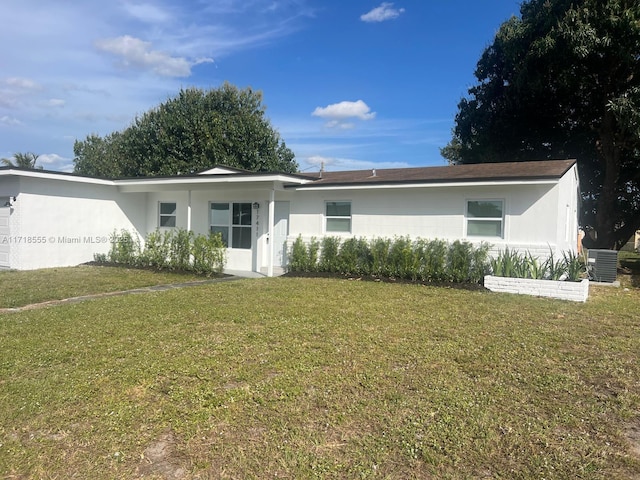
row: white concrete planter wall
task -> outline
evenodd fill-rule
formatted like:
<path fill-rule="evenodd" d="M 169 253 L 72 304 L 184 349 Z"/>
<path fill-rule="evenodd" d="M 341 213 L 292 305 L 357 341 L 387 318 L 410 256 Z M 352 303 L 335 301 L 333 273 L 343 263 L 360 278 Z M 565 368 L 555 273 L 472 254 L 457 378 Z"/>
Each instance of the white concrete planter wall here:
<path fill-rule="evenodd" d="M 498 292 L 531 295 L 534 296 L 547 297 L 580 302 L 584 302 L 588 299 L 589 280 L 585 279 L 579 282 L 526 279 L 521 278 L 501 277 L 488 275 L 484 277 L 484 287 L 492 291 Z"/>

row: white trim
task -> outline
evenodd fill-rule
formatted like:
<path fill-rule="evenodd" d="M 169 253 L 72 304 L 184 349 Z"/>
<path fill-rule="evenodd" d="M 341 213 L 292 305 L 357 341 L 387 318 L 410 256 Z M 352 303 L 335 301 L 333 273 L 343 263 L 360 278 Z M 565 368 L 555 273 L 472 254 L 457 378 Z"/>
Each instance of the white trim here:
<path fill-rule="evenodd" d="M 115 185 L 113 180 L 93 178 L 69 174 L 65 174 L 62 172 L 44 172 L 37 170 L 15 170 L 10 168 L 8 169 L 0 169 L 0 176 L 18 176 L 36 178 L 64 181 L 78 183 L 105 185 L 115 186 Z"/>
<path fill-rule="evenodd" d="M 187 213 L 187 226 L 186 230 L 191 232 L 192 220 L 192 194 L 191 190 L 188 190 L 188 194 Z"/>
<path fill-rule="evenodd" d="M 178 222 L 178 208 L 179 202 L 172 200 L 159 200 L 157 203 L 157 229 L 172 228 L 177 228 Z M 161 208 L 162 204 L 175 204 L 175 212 L 173 215 L 165 214 L 161 214 Z M 162 217 L 171 217 L 172 215 L 175 219 L 175 226 L 163 226 L 161 221 Z"/>
<path fill-rule="evenodd" d="M 268 243 L 268 253 L 267 274 L 268 278 L 273 276 L 273 265 L 274 243 L 274 234 L 275 212 L 275 190 L 271 189 L 270 191 L 268 207 Z"/>
<path fill-rule="evenodd" d="M 353 234 L 353 201 L 349 199 L 335 199 L 330 200 L 324 200 L 323 223 L 323 231 L 325 235 L 328 234 L 340 236 L 341 235 L 347 236 Z M 327 207 L 328 203 L 348 203 L 350 208 L 349 223 L 349 231 L 329 231 L 327 228 L 327 220 L 331 218 L 332 219 L 344 219 L 348 217 L 344 216 L 327 216 Z"/>
<path fill-rule="evenodd" d="M 557 179 L 551 180 L 536 180 L 492 181 L 477 181 L 457 182 L 435 183 L 388 184 L 375 184 L 375 183 L 344 185 L 322 185 L 312 186 L 302 185 L 289 187 L 292 189 L 298 191 L 339 190 L 364 190 L 371 189 L 375 190 L 386 189 L 432 188 L 470 187 L 481 186 L 498 186 L 521 185 L 554 185 L 558 183 Z"/>
<path fill-rule="evenodd" d="M 464 213 L 464 237 L 475 240 L 488 240 L 492 239 L 497 240 L 504 240 L 506 237 L 506 214 L 507 206 L 505 198 L 497 198 L 493 197 L 489 198 L 483 198 L 472 197 L 468 198 L 465 198 Z M 502 206 L 502 217 L 499 219 L 501 223 L 501 231 L 500 236 L 496 237 L 496 236 L 470 235 L 468 232 L 468 228 L 469 220 L 476 221 L 484 221 L 489 222 L 498 220 L 498 217 L 469 217 L 468 210 L 469 202 L 501 202 Z"/>

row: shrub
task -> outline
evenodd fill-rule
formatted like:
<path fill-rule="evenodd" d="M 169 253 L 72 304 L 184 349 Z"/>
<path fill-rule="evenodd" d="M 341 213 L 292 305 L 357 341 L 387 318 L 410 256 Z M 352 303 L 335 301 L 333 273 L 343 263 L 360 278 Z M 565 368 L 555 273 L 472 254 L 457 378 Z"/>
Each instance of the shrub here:
<path fill-rule="evenodd" d="M 408 237 L 396 237 L 391 244 L 389 251 L 389 275 L 393 277 L 404 278 L 410 278 L 414 277 L 413 273 L 416 267 L 412 242 Z"/>
<path fill-rule="evenodd" d="M 423 253 L 424 257 L 422 280 L 427 281 L 445 281 L 447 278 L 447 268 L 446 264 L 448 245 L 444 240 L 429 240 L 424 247 Z"/>
<path fill-rule="evenodd" d="M 193 232 L 182 229 L 178 229 L 176 230 L 172 230 L 169 252 L 169 268 L 176 270 L 189 270 L 191 264 L 190 259 L 192 247 L 191 246 L 193 239 Z"/>
<path fill-rule="evenodd" d="M 156 231 L 149 234 L 145 240 L 145 248 L 141 251 L 139 239 L 127 231 L 123 230 L 118 234 L 114 232 L 112 236 L 112 245 L 108 254 L 94 254 L 94 260 L 136 266 L 152 267 L 158 269 L 169 268 L 177 270 L 193 271 L 200 274 L 218 274 L 222 272 L 226 263 L 226 249 L 219 235 L 194 235 L 191 231 L 181 230 L 173 230 L 164 232 Z"/>
<path fill-rule="evenodd" d="M 456 283 L 460 283 L 469 282 L 471 278 L 472 267 L 473 263 L 473 245 L 468 242 L 463 242 L 456 240 L 449 246 L 447 258 L 447 264 L 449 276 L 449 280 Z"/>
<path fill-rule="evenodd" d="M 289 262 L 287 267 L 288 271 L 299 272 L 307 272 L 308 252 L 307 247 L 300 234 L 293 243 L 289 253 Z"/>
<path fill-rule="evenodd" d="M 489 245 L 484 243 L 477 247 L 468 242 L 456 242 L 449 244 L 442 240 L 430 240 L 418 239 L 413 241 L 408 237 L 397 237 L 393 239 L 377 238 L 370 240 L 362 238 L 350 238 L 343 241 L 336 237 L 324 237 L 319 245 L 315 237 L 307 246 L 300 235 L 292 245 L 288 271 L 308 272 L 313 269 L 323 272 L 356 275 L 371 275 L 425 281 L 480 282 L 489 270 L 488 257 Z M 320 262 L 317 261 L 318 244 L 321 251 Z"/>
<path fill-rule="evenodd" d="M 374 275 L 379 275 L 384 276 L 389 275 L 389 253 L 391 240 L 382 238 L 378 238 L 371 241 L 370 250 L 372 263 L 371 268 L 371 273 Z"/>
<path fill-rule="evenodd" d="M 226 261 L 226 249 L 220 233 L 214 234 L 210 232 L 208 236 L 202 235 L 196 235 L 193 239 L 193 244 L 191 249 L 193 261 L 193 271 L 199 274 L 203 274 L 208 276 L 212 274 L 221 274 L 224 268 Z"/>
<path fill-rule="evenodd" d="M 320 244 L 316 238 L 312 237 L 308 246 L 306 265 L 306 271 L 312 272 L 317 270 L 318 268 L 319 254 Z"/>
<path fill-rule="evenodd" d="M 129 231 L 123 229 L 118 234 L 115 230 L 111 237 L 111 247 L 106 259 L 110 262 L 118 264 L 123 264 L 136 265 L 140 252 L 140 243 L 136 234 L 135 238 Z"/>
<path fill-rule="evenodd" d="M 369 245 L 365 239 L 357 238 L 349 238 L 342 243 L 338 256 L 339 272 L 346 274 L 354 274 L 356 275 L 367 274 L 371 273 L 372 257 Z"/>
<path fill-rule="evenodd" d="M 145 240 L 145 247 L 140 257 L 141 266 L 153 267 L 159 269 L 163 269 L 168 267 L 171 238 L 172 235 L 170 231 L 161 232 L 157 230 L 148 234 Z"/>
<path fill-rule="evenodd" d="M 328 236 L 322 239 L 321 246 L 321 254 L 319 266 L 320 271 L 334 273 L 338 272 L 340 268 L 338 255 L 341 241 L 338 237 Z"/>

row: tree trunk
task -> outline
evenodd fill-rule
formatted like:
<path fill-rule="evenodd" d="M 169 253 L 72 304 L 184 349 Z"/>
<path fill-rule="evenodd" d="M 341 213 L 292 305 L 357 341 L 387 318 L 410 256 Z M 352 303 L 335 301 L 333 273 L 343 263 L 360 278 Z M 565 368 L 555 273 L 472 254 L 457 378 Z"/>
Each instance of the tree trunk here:
<path fill-rule="evenodd" d="M 620 172 L 620 150 L 616 147 L 615 132 L 615 119 L 612 112 L 606 108 L 599 134 L 599 148 L 604 177 L 602 183 L 602 188 L 596 204 L 595 228 L 596 234 L 592 240 L 594 248 L 615 249 L 617 241 L 615 229 L 616 220 L 619 216 L 617 211 L 619 207 L 617 186 Z"/>

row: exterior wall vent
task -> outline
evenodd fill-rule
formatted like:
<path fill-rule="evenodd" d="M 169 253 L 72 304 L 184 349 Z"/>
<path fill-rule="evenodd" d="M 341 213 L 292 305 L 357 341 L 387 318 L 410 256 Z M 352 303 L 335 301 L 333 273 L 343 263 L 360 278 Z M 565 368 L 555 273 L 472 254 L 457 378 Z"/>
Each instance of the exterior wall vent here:
<path fill-rule="evenodd" d="M 616 281 L 617 275 L 617 270 L 618 252 L 615 250 L 610 250 L 588 249 L 588 265 L 591 278 L 597 282 L 601 282 L 612 283 Z"/>

